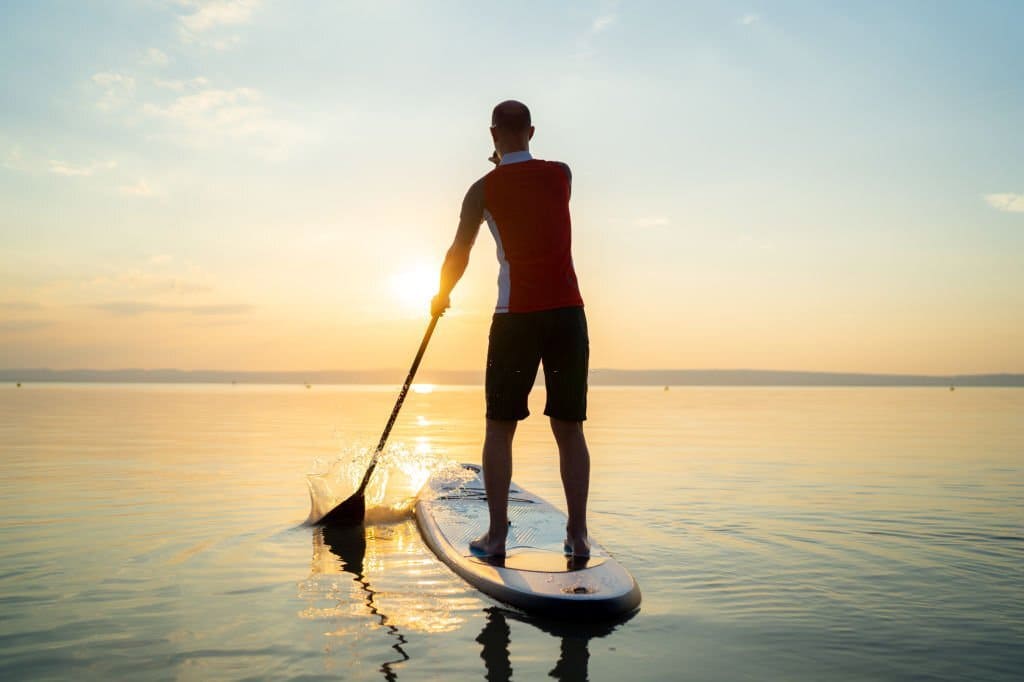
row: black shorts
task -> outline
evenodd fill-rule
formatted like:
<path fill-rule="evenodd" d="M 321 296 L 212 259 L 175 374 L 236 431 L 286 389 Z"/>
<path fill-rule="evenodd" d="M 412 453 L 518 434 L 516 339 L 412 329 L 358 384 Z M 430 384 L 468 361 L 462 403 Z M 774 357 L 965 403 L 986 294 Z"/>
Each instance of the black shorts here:
<path fill-rule="evenodd" d="M 498 420 L 523 420 L 529 415 L 528 398 L 537 374 L 538 365 L 543 362 L 547 398 L 544 414 L 554 418 L 569 421 L 582 421 L 586 420 L 589 342 L 586 318 L 582 306 L 523 313 L 494 313 L 490 330 L 486 374 L 486 417 Z"/>

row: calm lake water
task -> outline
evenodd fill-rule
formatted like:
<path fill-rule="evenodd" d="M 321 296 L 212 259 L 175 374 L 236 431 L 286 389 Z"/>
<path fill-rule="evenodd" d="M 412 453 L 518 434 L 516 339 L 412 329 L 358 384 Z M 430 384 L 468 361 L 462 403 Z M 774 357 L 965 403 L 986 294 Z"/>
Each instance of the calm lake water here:
<path fill-rule="evenodd" d="M 593 461 L 591 532 L 637 576 L 644 598 L 640 612 L 624 624 L 581 626 L 533 621 L 501 608 L 456 577 L 425 548 L 406 504 L 431 461 L 479 461 L 483 402 L 480 388 L 444 388 L 410 394 L 396 428 L 382 503 L 365 529 L 330 534 L 303 524 L 311 508 L 306 473 L 327 471 L 313 482 L 344 496 L 360 449 L 374 446 L 393 404 L 397 388 L 311 386 L 64 385 L 0 386 L 0 679 L 169 679 L 810 680 L 1019 680 L 1024 669 L 1024 389 L 593 388 L 588 429 Z M 543 389 L 530 402 L 535 415 L 518 432 L 514 479 L 564 508 L 553 444 L 542 414 Z"/>

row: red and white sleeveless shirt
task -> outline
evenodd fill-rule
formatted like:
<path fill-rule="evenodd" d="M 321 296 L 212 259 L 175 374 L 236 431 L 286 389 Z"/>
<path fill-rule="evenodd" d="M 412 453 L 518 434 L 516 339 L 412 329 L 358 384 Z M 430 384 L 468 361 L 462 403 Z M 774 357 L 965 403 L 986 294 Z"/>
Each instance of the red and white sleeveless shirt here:
<path fill-rule="evenodd" d="M 496 243 L 499 264 L 498 299 L 495 312 L 528 312 L 583 305 L 571 255 L 570 180 L 567 167 L 559 163 L 533 159 L 528 151 L 506 153 L 498 166 L 483 178 L 483 214 Z"/>

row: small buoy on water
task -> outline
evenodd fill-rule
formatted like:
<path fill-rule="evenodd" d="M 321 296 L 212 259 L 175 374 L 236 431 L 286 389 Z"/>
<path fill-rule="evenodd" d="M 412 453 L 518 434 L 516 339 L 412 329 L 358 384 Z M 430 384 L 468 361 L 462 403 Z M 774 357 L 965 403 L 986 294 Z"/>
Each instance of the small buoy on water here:
<path fill-rule="evenodd" d="M 19 382 L 15 385 L 19 388 L 20 388 L 22 384 Z"/>
<path fill-rule="evenodd" d="M 955 387 L 954 386 L 950 386 L 949 389 L 951 392 L 955 390 Z"/>
<path fill-rule="evenodd" d="M 664 389 L 664 391 L 669 391 L 669 386 L 665 386 Z"/>
<path fill-rule="evenodd" d="M 307 389 L 311 388 L 310 384 L 306 383 L 308 384 L 305 384 L 305 386 Z"/>

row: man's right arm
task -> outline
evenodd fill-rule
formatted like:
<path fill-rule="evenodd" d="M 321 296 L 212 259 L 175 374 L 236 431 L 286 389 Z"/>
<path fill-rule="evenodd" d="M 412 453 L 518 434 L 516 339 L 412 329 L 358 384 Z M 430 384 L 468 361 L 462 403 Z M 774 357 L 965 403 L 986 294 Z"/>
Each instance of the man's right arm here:
<path fill-rule="evenodd" d="M 452 244 L 447 253 L 441 269 L 439 289 L 431 304 L 431 311 L 434 316 L 442 314 L 449 306 L 450 293 L 464 273 L 469 261 L 469 254 L 477 236 L 483 219 L 484 203 L 484 181 L 482 177 L 469 188 L 463 202 L 458 228 Z"/>

